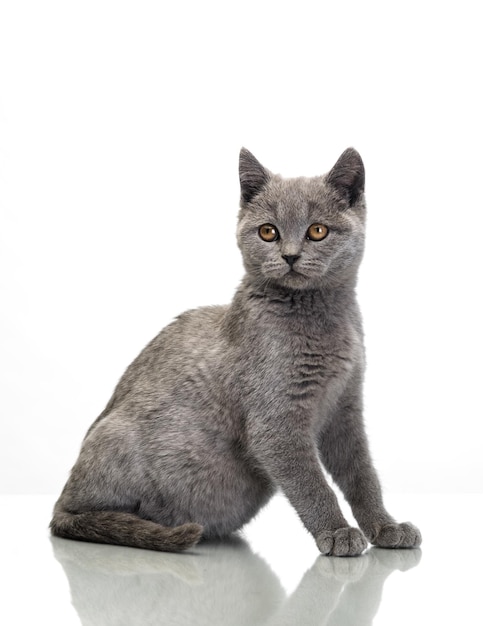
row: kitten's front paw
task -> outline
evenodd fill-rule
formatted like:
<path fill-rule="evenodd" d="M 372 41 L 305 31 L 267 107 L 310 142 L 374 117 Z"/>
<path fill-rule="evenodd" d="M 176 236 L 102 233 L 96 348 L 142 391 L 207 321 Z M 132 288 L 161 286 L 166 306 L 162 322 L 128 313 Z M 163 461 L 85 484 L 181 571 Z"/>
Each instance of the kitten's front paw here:
<path fill-rule="evenodd" d="M 321 553 L 328 556 L 354 556 L 359 555 L 367 548 L 367 542 L 363 534 L 359 529 L 351 527 L 346 527 L 331 531 L 322 531 L 319 535 L 316 540 L 317 545 Z"/>
<path fill-rule="evenodd" d="M 382 527 L 377 535 L 372 541 L 373 544 L 382 548 L 415 548 L 419 547 L 422 541 L 422 537 L 418 528 L 409 522 L 399 524 L 395 523 L 390 523 L 383 526 Z"/>

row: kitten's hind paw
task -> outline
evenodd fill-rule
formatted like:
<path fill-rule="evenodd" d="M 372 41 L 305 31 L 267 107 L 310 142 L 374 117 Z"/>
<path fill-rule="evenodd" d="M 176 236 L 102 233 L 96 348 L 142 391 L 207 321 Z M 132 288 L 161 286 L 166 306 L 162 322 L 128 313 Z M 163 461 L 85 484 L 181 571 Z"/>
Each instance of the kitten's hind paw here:
<path fill-rule="evenodd" d="M 346 527 L 331 531 L 322 531 L 319 535 L 316 540 L 317 545 L 321 553 L 328 556 L 356 556 L 361 554 L 367 547 L 367 542 L 363 534 L 359 529 L 351 527 Z"/>
<path fill-rule="evenodd" d="M 382 527 L 377 535 L 372 541 L 373 544 L 382 548 L 415 548 L 419 547 L 422 541 L 422 537 L 418 528 L 409 522 L 401 523 L 402 524 L 392 523 L 387 524 Z"/>

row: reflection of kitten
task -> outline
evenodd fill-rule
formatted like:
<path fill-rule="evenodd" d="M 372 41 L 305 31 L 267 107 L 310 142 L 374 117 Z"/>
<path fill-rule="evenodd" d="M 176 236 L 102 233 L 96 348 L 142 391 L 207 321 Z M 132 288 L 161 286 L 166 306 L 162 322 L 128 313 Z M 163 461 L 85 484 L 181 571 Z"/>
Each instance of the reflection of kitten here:
<path fill-rule="evenodd" d="M 379 483 L 370 459 L 362 419 L 362 388 L 364 357 L 361 322 L 354 290 L 365 241 L 364 166 L 357 151 L 348 148 L 327 175 L 313 178 L 284 179 L 267 171 L 245 148 L 240 153 L 241 206 L 237 236 L 247 273 L 230 306 L 208 307 L 186 312 L 159 334 L 127 369 L 103 413 L 88 431 L 77 462 L 55 507 L 51 532 L 62 537 L 172 551 L 187 549 L 203 537 L 225 536 L 249 521 L 280 486 L 324 554 L 357 555 L 366 548 L 365 537 L 381 547 L 415 547 L 422 541 L 419 531 L 410 524 L 396 524 L 383 507 Z M 349 527 L 324 476 L 320 460 L 340 486 L 361 529 Z"/>
<path fill-rule="evenodd" d="M 83 625 L 156 624 L 196 625 L 221 624 L 228 626 L 280 626 L 291 625 L 369 626 L 377 612 L 386 578 L 396 569 L 406 570 L 418 565 L 420 550 L 387 550 L 371 549 L 359 559 L 326 559 L 319 556 L 304 575 L 294 592 L 288 597 L 275 574 L 260 555 L 253 553 L 249 545 L 242 540 L 207 543 L 181 558 L 175 554 L 162 554 L 113 546 L 69 542 L 52 537 L 54 554 L 68 578 L 73 605 Z"/>

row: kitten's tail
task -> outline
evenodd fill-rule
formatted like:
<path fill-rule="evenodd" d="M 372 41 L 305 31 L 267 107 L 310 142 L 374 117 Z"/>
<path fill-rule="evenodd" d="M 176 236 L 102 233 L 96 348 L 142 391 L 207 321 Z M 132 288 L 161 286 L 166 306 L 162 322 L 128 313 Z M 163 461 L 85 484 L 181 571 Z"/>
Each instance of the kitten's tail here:
<path fill-rule="evenodd" d="M 109 511 L 93 511 L 81 513 L 70 513 L 56 507 L 50 526 L 52 534 L 64 538 L 99 543 L 103 543 L 170 552 L 180 552 L 193 546 L 200 540 L 203 530 L 201 525 L 194 523 L 188 523 L 175 527 L 166 527 L 151 521 L 145 520 L 132 513 Z"/>

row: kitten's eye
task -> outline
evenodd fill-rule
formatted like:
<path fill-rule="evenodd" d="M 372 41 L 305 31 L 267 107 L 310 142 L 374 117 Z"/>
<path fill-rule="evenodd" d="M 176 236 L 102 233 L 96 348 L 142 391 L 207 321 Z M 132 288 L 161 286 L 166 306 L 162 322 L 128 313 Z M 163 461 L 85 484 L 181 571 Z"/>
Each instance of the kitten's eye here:
<path fill-rule="evenodd" d="M 271 242 L 276 241 L 279 237 L 279 233 L 276 227 L 270 224 L 263 224 L 259 229 L 259 235 L 261 239 L 267 242 Z"/>
<path fill-rule="evenodd" d="M 324 239 L 327 235 L 329 231 L 327 227 L 323 224 L 315 223 L 310 226 L 307 232 L 307 238 L 313 241 L 320 241 Z"/>

